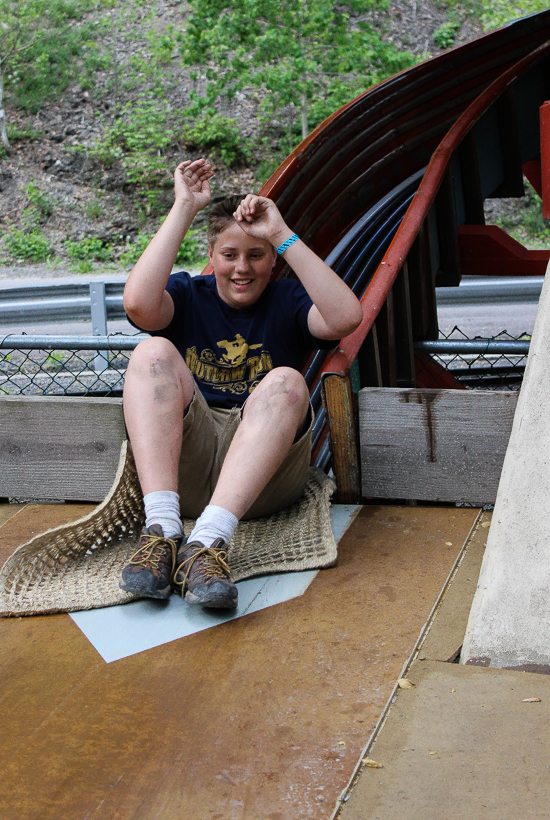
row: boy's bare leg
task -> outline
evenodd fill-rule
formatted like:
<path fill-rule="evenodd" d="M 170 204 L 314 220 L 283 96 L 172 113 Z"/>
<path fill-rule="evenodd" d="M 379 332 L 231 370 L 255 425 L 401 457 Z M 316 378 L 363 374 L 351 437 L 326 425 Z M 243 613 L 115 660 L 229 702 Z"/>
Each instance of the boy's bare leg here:
<path fill-rule="evenodd" d="M 225 508 L 240 519 L 254 502 L 283 461 L 296 437 L 306 422 L 309 404 L 308 390 L 302 375 L 292 368 L 280 367 L 266 375 L 250 396 L 244 409 L 242 421 L 234 437 L 227 454 L 210 504 Z"/>
<path fill-rule="evenodd" d="M 125 420 L 143 494 L 164 490 L 178 492 L 178 468 L 182 443 L 182 431 L 185 408 L 189 406 L 194 394 L 194 384 L 192 376 L 181 355 L 172 343 L 162 337 L 153 337 L 140 343 L 131 356 L 125 379 L 123 404 Z"/>

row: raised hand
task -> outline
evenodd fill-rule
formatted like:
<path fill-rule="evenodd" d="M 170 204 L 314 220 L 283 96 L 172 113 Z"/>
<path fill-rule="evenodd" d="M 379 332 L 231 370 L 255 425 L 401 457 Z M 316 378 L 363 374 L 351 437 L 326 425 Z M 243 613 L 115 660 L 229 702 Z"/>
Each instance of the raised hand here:
<path fill-rule="evenodd" d="M 176 200 L 182 202 L 190 204 L 195 212 L 199 211 L 211 202 L 211 194 L 209 180 L 214 174 L 211 165 L 203 158 L 196 160 L 186 160 L 178 165 L 174 174 Z"/>
<path fill-rule="evenodd" d="M 255 195 L 248 194 L 241 202 L 234 214 L 235 219 L 244 232 L 251 236 L 266 240 L 276 247 L 292 234 L 274 202 L 267 198 Z"/>

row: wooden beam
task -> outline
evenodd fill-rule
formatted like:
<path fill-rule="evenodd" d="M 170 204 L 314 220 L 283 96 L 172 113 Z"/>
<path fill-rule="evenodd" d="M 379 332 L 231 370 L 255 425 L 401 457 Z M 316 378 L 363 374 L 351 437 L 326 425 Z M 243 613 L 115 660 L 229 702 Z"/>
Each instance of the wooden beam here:
<path fill-rule="evenodd" d="M 361 502 L 361 485 L 356 415 L 354 409 L 354 398 L 351 388 L 349 377 L 336 374 L 327 374 L 323 380 L 323 398 L 328 418 L 331 450 L 333 459 L 333 469 L 337 486 L 337 502 L 352 504 Z"/>
<path fill-rule="evenodd" d="M 378 498 L 483 503 L 494 503 L 502 465 L 510 434 L 518 392 L 421 389 L 412 390 L 400 389 L 366 388 L 358 393 L 361 458 L 362 492 L 364 496 Z"/>
<path fill-rule="evenodd" d="M 113 398 L 55 397 L 10 397 L 0 397 L 0 448 L 2 468 L 0 472 L 0 496 L 15 498 L 28 498 L 50 500 L 75 500 L 101 502 L 107 494 L 115 477 L 122 441 L 126 438 L 121 399 Z"/>

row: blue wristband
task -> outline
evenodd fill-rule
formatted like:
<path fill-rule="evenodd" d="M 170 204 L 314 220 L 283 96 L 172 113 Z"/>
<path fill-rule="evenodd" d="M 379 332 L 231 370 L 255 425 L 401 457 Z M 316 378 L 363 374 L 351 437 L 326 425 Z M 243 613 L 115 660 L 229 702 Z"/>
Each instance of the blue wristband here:
<path fill-rule="evenodd" d="M 277 253 L 281 255 L 293 244 L 299 239 L 298 234 L 293 234 L 283 243 L 277 248 Z"/>

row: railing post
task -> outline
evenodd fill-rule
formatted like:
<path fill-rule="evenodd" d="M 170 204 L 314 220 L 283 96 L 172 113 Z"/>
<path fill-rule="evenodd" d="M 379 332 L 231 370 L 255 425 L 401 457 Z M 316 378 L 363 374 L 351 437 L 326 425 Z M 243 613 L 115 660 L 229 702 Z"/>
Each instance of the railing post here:
<path fill-rule="evenodd" d="M 105 294 L 105 282 L 94 282 L 89 285 L 90 292 L 92 331 L 93 336 L 107 336 L 107 318 Z M 94 368 L 95 372 L 101 372 L 108 368 L 108 351 L 97 351 L 94 361 Z"/>
<path fill-rule="evenodd" d="M 354 405 L 355 401 L 349 376 L 343 376 L 336 374 L 326 374 L 323 379 L 323 399 L 327 413 L 334 474 L 337 486 L 337 495 L 336 499 L 339 503 L 352 504 L 361 503 L 362 496 L 361 491 L 360 463 L 356 415 Z"/>

